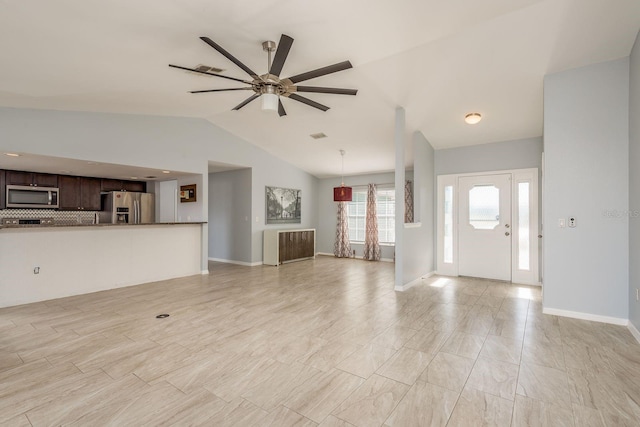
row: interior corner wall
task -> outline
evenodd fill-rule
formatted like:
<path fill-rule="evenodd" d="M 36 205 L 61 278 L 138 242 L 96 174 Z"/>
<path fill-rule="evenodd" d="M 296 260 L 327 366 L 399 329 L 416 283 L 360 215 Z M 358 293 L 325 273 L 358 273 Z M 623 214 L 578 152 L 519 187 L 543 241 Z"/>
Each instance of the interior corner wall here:
<path fill-rule="evenodd" d="M 341 178 L 326 178 L 319 180 L 318 193 L 318 207 L 319 211 L 316 248 L 318 253 L 333 254 L 336 233 L 337 217 L 337 203 L 333 201 L 333 188 L 341 185 Z M 353 187 L 365 187 L 371 183 L 381 185 L 387 185 L 393 188 L 395 181 L 394 172 L 384 173 L 348 176 L 344 178 L 345 185 Z M 381 246 L 381 257 L 385 260 L 393 260 L 395 253 L 395 246 Z M 363 244 L 357 244 L 351 243 L 352 249 L 356 251 L 356 257 L 360 259 L 363 255 Z M 407 180 L 411 177 L 411 172 L 407 172 Z"/>
<path fill-rule="evenodd" d="M 640 330 L 640 303 L 636 298 L 636 291 L 640 286 L 640 263 L 636 261 L 640 259 L 640 33 L 638 33 L 630 58 L 629 121 L 629 206 L 630 210 L 629 221 L 629 260 L 635 260 L 629 264 L 629 320 L 637 330 Z"/>
<path fill-rule="evenodd" d="M 208 249 L 210 259 L 247 264 L 251 263 L 251 168 L 209 174 L 208 223 Z"/>
<path fill-rule="evenodd" d="M 318 209 L 317 200 L 319 179 L 276 158 L 264 156 L 260 162 L 260 168 L 253 167 L 252 180 L 252 253 L 251 259 L 253 264 L 260 264 L 263 260 L 263 235 L 265 229 L 305 229 L 318 227 Z M 266 224 L 265 218 L 266 214 L 266 186 L 298 189 L 301 190 L 301 222 L 294 224 Z"/>
<path fill-rule="evenodd" d="M 416 222 L 413 227 L 405 225 L 402 242 L 403 246 L 402 268 L 403 286 L 435 270 L 434 249 L 434 149 L 420 131 L 413 134 L 413 151 L 414 157 L 413 184 L 416 204 L 414 206 Z"/>
<path fill-rule="evenodd" d="M 544 219 L 544 287 L 543 306 L 545 311 L 576 317 L 584 316 L 614 323 L 624 323 L 628 319 L 629 255 L 629 105 L 629 57 L 548 75 L 544 79 L 544 146 L 545 150 Z M 574 216 L 578 225 L 574 228 L 559 228 L 559 219 L 566 219 Z"/>

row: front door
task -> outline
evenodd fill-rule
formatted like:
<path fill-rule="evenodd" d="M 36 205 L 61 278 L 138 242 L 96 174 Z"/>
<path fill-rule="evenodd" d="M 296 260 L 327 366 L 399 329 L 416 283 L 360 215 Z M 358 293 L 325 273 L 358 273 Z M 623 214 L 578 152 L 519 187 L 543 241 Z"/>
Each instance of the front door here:
<path fill-rule="evenodd" d="M 497 174 L 493 175 L 460 177 L 458 182 L 459 190 L 458 237 L 459 275 L 500 280 L 511 281 L 511 234 L 511 174 Z"/>

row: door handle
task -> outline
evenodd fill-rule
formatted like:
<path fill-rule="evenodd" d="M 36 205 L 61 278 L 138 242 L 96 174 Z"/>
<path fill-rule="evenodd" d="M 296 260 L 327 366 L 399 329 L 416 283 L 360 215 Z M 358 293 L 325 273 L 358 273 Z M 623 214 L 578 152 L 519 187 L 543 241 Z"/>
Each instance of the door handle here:
<path fill-rule="evenodd" d="M 509 236 L 511 234 L 509 232 L 505 232 L 505 236 Z"/>

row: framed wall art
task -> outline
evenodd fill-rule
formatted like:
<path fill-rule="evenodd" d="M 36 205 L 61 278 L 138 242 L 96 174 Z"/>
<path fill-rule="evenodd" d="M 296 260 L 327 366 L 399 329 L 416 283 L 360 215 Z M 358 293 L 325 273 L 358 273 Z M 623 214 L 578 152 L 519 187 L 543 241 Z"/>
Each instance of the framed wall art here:
<path fill-rule="evenodd" d="M 191 184 L 193 185 L 188 185 L 180 186 L 180 201 L 181 203 L 190 202 L 196 202 L 196 184 Z"/>
<path fill-rule="evenodd" d="M 271 187 L 267 186 L 265 189 L 265 201 L 266 211 L 265 218 L 266 224 L 274 224 L 301 223 L 301 190 L 295 189 L 276 187 Z"/>

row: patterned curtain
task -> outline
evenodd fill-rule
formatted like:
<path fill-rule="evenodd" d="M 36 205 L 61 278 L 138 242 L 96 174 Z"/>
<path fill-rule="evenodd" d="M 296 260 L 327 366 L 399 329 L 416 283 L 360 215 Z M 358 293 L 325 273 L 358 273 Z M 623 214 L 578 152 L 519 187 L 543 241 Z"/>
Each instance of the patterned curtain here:
<path fill-rule="evenodd" d="M 336 238 L 334 248 L 334 255 L 337 257 L 351 257 L 351 249 L 349 237 L 347 207 L 347 202 L 338 202 L 337 221 Z"/>
<path fill-rule="evenodd" d="M 366 214 L 366 228 L 364 250 L 364 255 L 362 259 L 374 261 L 380 260 L 381 254 L 378 237 L 378 230 L 376 206 L 376 184 L 369 184 L 368 187 Z"/>
<path fill-rule="evenodd" d="M 412 181 L 407 180 L 405 184 L 405 214 L 404 223 L 414 223 L 414 201 L 413 196 Z"/>

